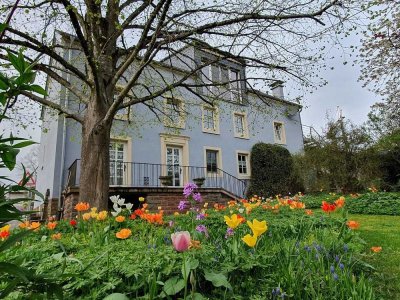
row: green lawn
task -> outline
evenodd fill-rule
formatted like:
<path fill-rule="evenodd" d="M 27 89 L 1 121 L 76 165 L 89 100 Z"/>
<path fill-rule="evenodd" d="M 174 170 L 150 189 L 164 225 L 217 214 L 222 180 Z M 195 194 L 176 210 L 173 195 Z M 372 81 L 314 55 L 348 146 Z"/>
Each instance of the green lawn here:
<path fill-rule="evenodd" d="M 360 225 L 359 231 L 360 235 L 366 242 L 367 255 L 364 259 L 376 268 L 373 276 L 373 280 L 376 293 L 384 299 L 400 299 L 400 216 L 370 215 L 349 215 L 349 219 L 358 221 Z M 369 250 L 371 246 L 381 246 L 383 250 L 379 253 L 373 253 Z"/>

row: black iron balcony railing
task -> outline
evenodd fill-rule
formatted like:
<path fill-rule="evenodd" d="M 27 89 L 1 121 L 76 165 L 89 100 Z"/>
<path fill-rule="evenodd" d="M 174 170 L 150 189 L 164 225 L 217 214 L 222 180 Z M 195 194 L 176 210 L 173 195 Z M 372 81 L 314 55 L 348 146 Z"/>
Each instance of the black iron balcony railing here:
<path fill-rule="evenodd" d="M 187 166 L 144 163 L 130 162 L 110 161 L 110 186 L 143 187 L 182 186 L 187 182 L 194 182 L 203 181 L 202 187 L 207 188 L 221 188 L 238 197 L 244 197 L 246 190 L 246 181 L 239 179 L 232 175 L 220 169 L 216 168 L 209 172 L 206 167 Z M 80 175 L 80 159 L 76 159 L 68 169 L 67 187 L 78 187 Z"/>

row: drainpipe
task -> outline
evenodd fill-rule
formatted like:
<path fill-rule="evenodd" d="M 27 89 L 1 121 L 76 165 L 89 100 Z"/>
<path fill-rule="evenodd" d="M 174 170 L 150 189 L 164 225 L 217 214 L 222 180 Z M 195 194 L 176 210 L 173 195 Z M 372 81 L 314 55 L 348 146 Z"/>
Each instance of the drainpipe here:
<path fill-rule="evenodd" d="M 57 220 L 61 219 L 62 212 L 64 208 L 64 202 L 62 198 L 63 196 L 63 190 L 64 168 L 65 151 L 66 127 L 66 119 L 63 115 L 63 124 L 62 145 L 61 152 L 60 169 L 61 171 L 60 176 L 60 180 L 59 184 L 60 188 L 60 193 L 58 203 Z M 65 87 L 65 96 L 64 103 L 65 107 L 68 107 L 68 101 L 69 93 L 67 89 Z M 67 61 L 70 62 L 71 60 L 71 50 L 72 49 L 68 49 L 67 57 Z M 67 73 L 67 81 L 71 80 L 70 79 L 70 75 L 71 74 Z M 72 40 L 71 43 L 70 48 L 72 47 Z"/>

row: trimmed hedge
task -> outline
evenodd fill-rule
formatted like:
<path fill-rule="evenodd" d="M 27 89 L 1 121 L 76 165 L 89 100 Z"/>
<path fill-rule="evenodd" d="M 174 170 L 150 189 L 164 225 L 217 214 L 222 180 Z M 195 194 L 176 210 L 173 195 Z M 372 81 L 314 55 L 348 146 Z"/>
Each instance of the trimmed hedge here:
<path fill-rule="evenodd" d="M 378 193 L 370 193 L 364 194 L 357 198 L 353 199 L 349 199 L 346 203 L 349 212 L 355 214 L 364 214 L 387 215 L 400 215 L 400 193 L 395 193 L 382 192 Z"/>
<path fill-rule="evenodd" d="M 247 196 L 258 195 L 266 197 L 270 196 L 274 196 L 279 194 L 286 195 L 290 193 L 296 193 L 301 190 L 295 179 L 294 173 L 293 160 L 289 151 L 282 146 L 262 143 L 257 143 L 252 147 L 251 154 L 251 176 L 250 185 L 247 194 Z"/>

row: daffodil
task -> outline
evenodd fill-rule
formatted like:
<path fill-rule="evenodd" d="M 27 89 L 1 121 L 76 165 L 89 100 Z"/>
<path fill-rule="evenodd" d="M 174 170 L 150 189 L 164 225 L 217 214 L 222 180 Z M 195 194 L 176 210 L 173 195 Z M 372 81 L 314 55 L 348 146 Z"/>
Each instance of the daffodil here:
<path fill-rule="evenodd" d="M 255 219 L 254 218 L 253 222 L 247 221 L 248 226 L 250 227 L 254 235 L 255 236 L 257 237 L 261 235 L 265 232 L 266 232 L 268 227 L 267 226 L 266 221 L 261 221 L 261 222 Z"/>
<path fill-rule="evenodd" d="M 254 247 L 256 244 L 257 240 L 257 236 L 256 235 L 250 236 L 252 235 L 248 234 L 246 235 L 242 238 L 243 242 L 244 242 L 250 247 Z"/>
<path fill-rule="evenodd" d="M 235 229 L 241 222 L 241 220 L 236 214 L 232 214 L 231 217 L 225 216 L 224 217 L 225 222 L 229 228 Z"/>

